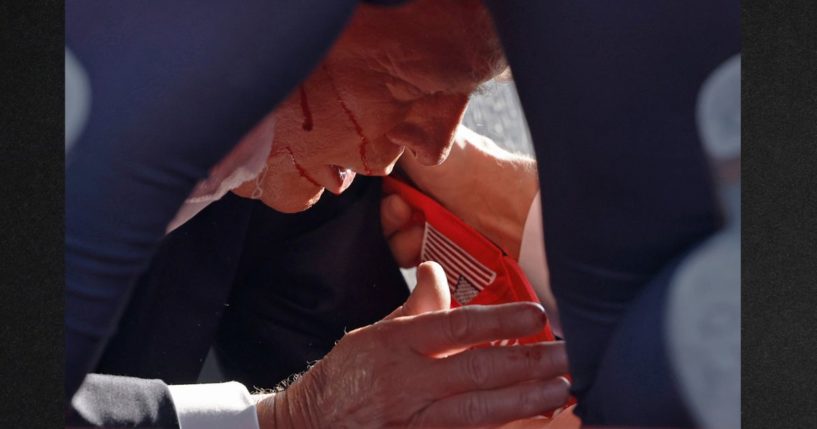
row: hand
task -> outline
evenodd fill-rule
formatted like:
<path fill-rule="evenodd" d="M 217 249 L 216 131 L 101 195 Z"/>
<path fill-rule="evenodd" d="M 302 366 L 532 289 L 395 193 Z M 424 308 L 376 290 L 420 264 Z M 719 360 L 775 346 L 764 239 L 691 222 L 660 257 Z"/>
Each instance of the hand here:
<path fill-rule="evenodd" d="M 457 130 L 449 157 L 444 163 L 432 167 L 422 166 L 406 155 L 401 158 L 400 165 L 418 187 L 502 248 L 513 258 L 518 260 L 522 239 L 532 202 L 538 190 L 537 168 L 535 160 L 509 153 L 488 139 L 461 125 Z M 380 213 L 382 230 L 395 260 L 402 269 L 412 267 L 419 263 L 425 227 L 414 220 L 414 209 L 396 193 L 384 197 L 381 201 Z M 540 301 L 548 310 L 551 322 L 560 327 L 558 307 L 554 296 L 550 289 L 548 268 L 545 259 L 540 259 L 543 265 L 533 266 L 531 262 L 544 255 L 543 246 L 540 253 L 530 253 L 525 267 Z M 529 233 L 529 239 L 535 237 Z"/>
<path fill-rule="evenodd" d="M 492 306 L 467 306 L 448 311 L 448 289 L 442 269 L 435 263 L 424 263 L 417 268 L 418 285 L 405 304 L 380 322 L 348 333 L 325 358 L 314 366 L 285 391 L 260 401 L 257 408 L 262 429 L 277 427 L 313 428 L 376 427 L 466 427 L 496 425 L 540 414 L 561 406 L 568 397 L 568 382 L 559 376 L 567 371 L 567 361 L 563 343 L 554 343 L 466 350 L 469 346 L 493 340 L 531 335 L 542 329 L 545 316 L 540 306 L 530 303 L 517 303 Z"/>
<path fill-rule="evenodd" d="M 514 258 L 518 259 L 522 235 L 531 203 L 538 190 L 538 175 L 535 161 L 526 157 L 509 153 L 490 140 L 461 125 L 457 129 L 451 151 L 446 161 L 437 166 L 423 166 L 410 155 L 404 155 L 400 161 L 400 166 L 420 189 L 500 246 Z M 412 210 L 398 197 L 389 196 L 382 201 L 381 215 L 385 233 L 396 260 L 403 267 L 416 265 L 423 228 L 418 225 L 407 225 Z"/>

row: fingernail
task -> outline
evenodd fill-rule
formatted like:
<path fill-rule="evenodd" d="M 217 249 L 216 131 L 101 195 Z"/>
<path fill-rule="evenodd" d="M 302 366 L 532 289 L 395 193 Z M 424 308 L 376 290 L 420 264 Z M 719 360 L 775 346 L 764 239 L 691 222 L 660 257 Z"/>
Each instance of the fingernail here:
<path fill-rule="evenodd" d="M 539 303 L 532 302 L 533 306 L 536 310 L 536 312 L 537 322 L 541 323 L 543 325 L 547 323 L 547 316 L 543 306 Z"/>
<path fill-rule="evenodd" d="M 553 379 L 545 381 L 542 385 L 542 393 L 546 399 L 545 401 L 549 406 L 548 411 L 561 407 L 569 401 L 570 397 L 570 383 L 563 377 L 556 377 L 559 381 Z"/>
<path fill-rule="evenodd" d="M 564 395 L 564 399 L 562 400 L 560 405 L 564 404 L 569 400 L 570 394 L 571 383 L 565 377 L 561 376 L 559 377 L 555 377 L 563 383 L 556 386 L 552 384 L 548 387 L 557 389 L 560 394 Z"/>
<path fill-rule="evenodd" d="M 541 305 L 536 304 L 535 306 L 533 305 L 528 306 L 529 310 L 525 311 L 527 315 L 528 320 L 531 325 L 544 326 L 547 320 L 547 317 Z"/>
<path fill-rule="evenodd" d="M 570 381 L 565 377 L 563 376 L 556 377 L 565 383 L 565 385 L 568 390 L 570 389 L 572 385 Z"/>

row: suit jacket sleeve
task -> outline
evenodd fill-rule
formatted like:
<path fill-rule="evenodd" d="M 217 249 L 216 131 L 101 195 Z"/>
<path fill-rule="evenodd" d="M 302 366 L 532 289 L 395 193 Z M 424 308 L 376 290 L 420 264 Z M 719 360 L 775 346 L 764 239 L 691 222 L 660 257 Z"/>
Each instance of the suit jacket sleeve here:
<path fill-rule="evenodd" d="M 89 374 L 72 399 L 72 411 L 66 419 L 66 427 L 134 427 L 179 428 L 176 412 L 168 386 L 160 380 L 135 378 L 110 375 Z"/>

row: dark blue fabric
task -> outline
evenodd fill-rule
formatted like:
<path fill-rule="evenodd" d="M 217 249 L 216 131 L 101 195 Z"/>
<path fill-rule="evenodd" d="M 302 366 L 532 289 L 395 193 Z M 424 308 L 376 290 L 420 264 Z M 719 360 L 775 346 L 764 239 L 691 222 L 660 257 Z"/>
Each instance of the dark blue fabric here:
<path fill-rule="evenodd" d="M 695 422 L 691 419 L 690 408 L 682 398 L 678 377 L 671 365 L 667 332 L 667 314 L 669 295 L 673 283 L 672 279 L 680 262 L 687 254 L 671 262 L 640 291 L 640 295 L 632 301 L 618 323 L 600 360 L 594 387 L 588 391 L 583 401 L 593 406 L 585 409 L 586 421 L 602 421 L 610 425 L 660 427 L 670 424 L 674 427 L 695 427 Z"/>
<path fill-rule="evenodd" d="M 66 42 L 89 74 L 92 96 L 90 116 L 84 131 L 68 157 L 66 169 L 66 368 L 65 393 L 69 399 L 98 357 L 106 340 L 111 336 L 137 276 L 144 269 L 164 233 L 164 229 L 194 185 L 220 159 L 314 67 L 341 30 L 357 2 L 350 0 L 253 0 L 237 2 L 206 1 L 142 2 L 87 1 L 70 1 L 66 6 Z"/>
<path fill-rule="evenodd" d="M 261 203 L 228 193 L 224 198 L 212 204 L 162 240 L 146 271 L 138 279 L 115 333 L 108 342 L 94 372 L 102 374 L 115 374 L 133 377 L 160 379 L 169 384 L 190 384 L 196 382 L 206 356 L 213 342 L 243 254 L 246 237 L 251 233 L 248 228 L 253 206 Z"/>
<path fill-rule="evenodd" d="M 697 133 L 694 114 L 696 97 L 703 80 L 716 66 L 740 50 L 739 5 L 738 0 L 657 1 L 633 0 L 613 2 L 573 1 L 486 0 L 493 14 L 514 75 L 538 159 L 547 252 L 551 284 L 558 303 L 574 379 L 573 390 L 580 401 L 576 411 L 586 424 L 607 424 L 603 393 L 615 392 L 624 378 L 597 379 L 614 335 L 626 313 L 635 311 L 636 301 L 648 287 L 662 289 L 656 276 L 674 259 L 717 230 L 720 223 L 713 188 Z M 660 372 L 668 371 L 666 363 L 656 362 L 639 367 L 643 381 L 657 392 L 672 382 Z M 657 335 L 653 326 L 630 326 L 627 334 L 647 350 L 659 350 L 664 334 Z M 633 400 L 618 410 L 618 423 L 642 422 L 643 405 Z M 655 425 L 684 425 L 689 423 L 682 410 L 664 410 Z"/>

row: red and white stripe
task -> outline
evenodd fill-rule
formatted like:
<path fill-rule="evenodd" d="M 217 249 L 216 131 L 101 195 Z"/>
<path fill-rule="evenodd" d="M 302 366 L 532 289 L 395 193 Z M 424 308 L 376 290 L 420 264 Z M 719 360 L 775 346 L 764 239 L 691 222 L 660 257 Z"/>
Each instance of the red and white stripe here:
<path fill-rule="evenodd" d="M 467 281 L 477 289 L 481 291 L 495 280 L 497 274 L 485 266 L 447 237 L 438 231 L 430 224 L 426 222 L 421 255 L 421 260 L 426 261 L 436 261 L 444 268 L 450 289 L 454 291 L 460 276 L 464 277 Z"/>
<path fill-rule="evenodd" d="M 519 345 L 521 341 L 517 338 L 518 339 L 508 339 L 491 341 L 489 344 L 492 346 L 512 346 Z"/>

